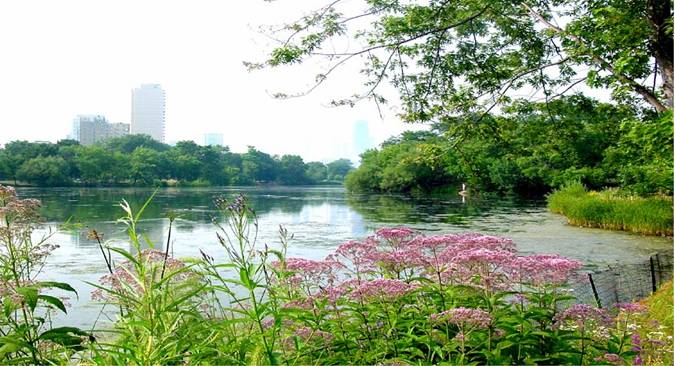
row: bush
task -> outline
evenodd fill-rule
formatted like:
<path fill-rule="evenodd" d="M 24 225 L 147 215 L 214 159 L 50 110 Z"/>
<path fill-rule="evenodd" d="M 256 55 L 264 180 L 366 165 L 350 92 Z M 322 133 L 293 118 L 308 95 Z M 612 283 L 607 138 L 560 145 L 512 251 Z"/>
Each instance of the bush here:
<path fill-rule="evenodd" d="M 571 183 L 556 191 L 548 196 L 548 207 L 553 212 L 562 214 L 566 216 L 570 224 L 581 226 L 630 231 L 650 235 L 673 235 L 673 205 L 672 197 L 656 196 L 645 198 L 623 193 L 615 189 L 609 189 L 599 192 L 588 192 L 581 183 Z"/>

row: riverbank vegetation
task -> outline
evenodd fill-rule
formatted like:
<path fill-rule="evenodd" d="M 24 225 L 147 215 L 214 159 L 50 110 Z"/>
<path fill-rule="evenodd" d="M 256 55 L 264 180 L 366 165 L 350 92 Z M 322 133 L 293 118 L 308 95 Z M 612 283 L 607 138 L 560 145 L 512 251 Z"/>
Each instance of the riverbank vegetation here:
<path fill-rule="evenodd" d="M 150 202 L 135 210 L 124 201 L 121 206 L 132 252 L 104 242 L 102 233 L 91 231 L 89 236 L 98 241 L 107 273 L 95 286 L 92 298 L 106 308 L 105 313 L 113 322 L 109 328 L 87 331 L 73 327 L 54 327 L 46 319 L 67 310 L 57 291 L 74 292 L 66 283 L 39 281 L 37 274 L 53 247 L 30 240 L 37 218 L 38 200 L 18 199 L 11 188 L 0 186 L 0 237 L 3 311 L 0 315 L 0 361 L 13 364 L 61 364 L 82 362 L 88 364 L 236 364 L 458 364 L 620 364 L 646 360 L 655 365 L 669 355 L 672 340 L 635 330 L 635 319 L 646 314 L 646 307 L 636 303 L 618 304 L 608 310 L 575 303 L 567 288 L 582 264 L 555 254 L 518 255 L 511 240 L 474 233 L 426 236 L 410 228 L 383 228 L 363 240 L 344 243 L 323 260 L 287 257 L 286 253 L 293 236 L 280 227 L 278 245 L 256 243 L 258 220 L 244 197 L 215 200 L 225 219 L 215 223 L 223 253 L 201 253 L 201 258 L 181 259 L 170 257 L 170 239 L 164 251 L 157 250 L 140 235 L 142 214 Z"/>
<path fill-rule="evenodd" d="M 580 226 L 629 231 L 643 234 L 673 236 L 673 197 L 663 196 L 641 197 L 624 193 L 616 189 L 609 189 L 598 192 L 592 191 L 587 191 L 581 183 L 573 183 L 553 192 L 548 198 L 548 207 L 553 212 L 562 214 L 566 216 L 570 224 Z"/>
<path fill-rule="evenodd" d="M 361 165 L 348 175 L 345 184 L 350 191 L 389 192 L 429 191 L 446 186 L 460 187 L 465 182 L 473 192 L 515 193 L 522 195 L 540 195 L 560 187 L 569 181 L 579 181 L 591 189 L 618 187 L 637 194 L 656 194 L 673 195 L 673 130 L 672 112 L 641 118 L 631 109 L 598 102 L 582 96 L 573 96 L 548 103 L 518 105 L 508 109 L 506 114 L 485 116 L 481 124 L 475 125 L 473 116 L 449 118 L 444 122 L 433 124 L 430 132 L 407 132 L 382 144 L 380 148 L 368 151 L 362 155 Z"/>
<path fill-rule="evenodd" d="M 0 151 L 0 180 L 20 181 L 39 186 L 60 186 L 79 185 L 83 186 L 114 185 L 141 186 L 175 185 L 192 186 L 272 184 L 295 185 L 328 184 L 341 184 L 345 175 L 352 169 L 352 163 L 346 159 L 340 159 L 326 164 L 319 162 L 305 163 L 299 155 L 272 156 L 251 147 L 243 154 L 233 153 L 227 147 L 213 146 L 201 146 L 191 141 L 182 141 L 173 146 L 160 143 L 145 135 L 128 135 L 89 146 L 82 146 L 74 140 L 62 140 L 55 144 L 49 143 L 18 141 L 7 143 Z"/>

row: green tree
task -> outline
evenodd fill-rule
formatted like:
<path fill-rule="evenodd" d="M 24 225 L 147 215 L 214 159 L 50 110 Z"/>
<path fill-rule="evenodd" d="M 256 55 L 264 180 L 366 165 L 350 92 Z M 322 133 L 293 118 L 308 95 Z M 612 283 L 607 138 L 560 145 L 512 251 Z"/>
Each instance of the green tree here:
<path fill-rule="evenodd" d="M 201 171 L 201 163 L 196 157 L 182 154 L 178 149 L 174 148 L 160 154 L 160 167 L 161 175 L 166 178 L 171 178 L 179 180 L 192 181 L 198 179 Z"/>
<path fill-rule="evenodd" d="M 328 171 L 326 165 L 320 162 L 310 162 L 306 164 L 306 174 L 309 180 L 314 183 L 318 183 L 327 180 Z"/>
<path fill-rule="evenodd" d="M 338 159 L 327 164 L 327 174 L 329 180 L 335 180 L 342 181 L 349 172 L 354 169 L 352 162 L 348 159 Z"/>
<path fill-rule="evenodd" d="M 41 186 L 60 186 L 67 185 L 71 182 L 67 174 L 67 165 L 64 159 L 60 157 L 49 156 L 47 157 L 38 156 L 38 157 L 30 159 L 21 166 L 17 173 L 17 179 Z"/>
<path fill-rule="evenodd" d="M 431 121 L 457 113 L 476 112 L 480 118 L 497 106 L 510 103 L 512 96 L 526 91 L 549 101 L 567 92 L 582 81 L 592 88 L 609 88 L 617 100 L 626 101 L 639 98 L 660 112 L 673 106 L 673 20 L 672 2 L 668 0 L 649 0 L 645 1 L 611 0 L 584 1 L 578 0 L 541 1 L 527 0 L 510 1 L 490 0 L 432 0 L 423 3 L 392 0 L 366 0 L 360 7 L 335 1 L 277 29 L 274 39 L 281 40 L 264 63 L 246 63 L 251 69 L 300 63 L 310 59 L 318 59 L 327 66 L 315 78 L 317 84 L 297 94 L 307 93 L 323 82 L 340 66 L 352 60 L 364 61 L 365 90 L 354 97 L 334 100 L 335 105 L 352 104 L 362 98 L 372 98 L 378 103 L 386 101 L 379 88 L 386 79 L 399 90 L 405 112 L 404 119 L 410 121 Z M 350 37 L 350 47 L 334 47 Z M 654 88 L 655 78 L 661 79 L 661 89 Z"/>
<path fill-rule="evenodd" d="M 133 184 L 139 183 L 150 184 L 156 179 L 158 179 L 158 175 L 159 153 L 155 150 L 144 147 L 137 147 L 131 155 L 129 167 L 129 175 L 132 180 Z"/>
<path fill-rule="evenodd" d="M 244 175 L 254 182 L 271 182 L 276 179 L 278 172 L 278 163 L 268 154 L 257 150 L 250 145 L 247 152 L 242 155 L 242 171 Z"/>
<path fill-rule="evenodd" d="M 83 181 L 90 184 L 111 182 L 113 174 L 113 159 L 110 158 L 111 152 L 107 151 L 99 146 L 80 146 L 76 151 L 75 160 L 75 164 Z"/>
<path fill-rule="evenodd" d="M 10 177 L 16 181 L 18 172 L 22 165 L 29 160 L 41 156 L 46 157 L 56 155 L 58 151 L 58 149 L 56 145 L 49 143 L 31 143 L 27 141 L 13 141 L 6 144 L 4 148 L 5 154 L 5 159 L 4 163 L 7 176 Z"/>
<path fill-rule="evenodd" d="M 309 184 L 310 180 L 306 173 L 306 166 L 302 158 L 296 155 L 283 155 L 279 161 L 279 167 L 277 179 L 281 184 L 288 185 L 298 185 Z"/>
<path fill-rule="evenodd" d="M 106 140 L 103 144 L 106 148 L 113 151 L 117 151 L 129 154 L 136 150 L 138 147 L 143 147 L 160 152 L 168 150 L 171 147 L 154 139 L 148 135 L 140 134 L 132 134 Z"/>

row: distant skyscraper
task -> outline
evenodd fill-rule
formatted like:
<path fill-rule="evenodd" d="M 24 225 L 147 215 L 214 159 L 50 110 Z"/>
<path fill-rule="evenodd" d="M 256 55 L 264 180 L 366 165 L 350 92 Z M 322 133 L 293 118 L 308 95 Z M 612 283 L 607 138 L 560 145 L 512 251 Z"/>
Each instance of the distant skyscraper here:
<path fill-rule="evenodd" d="M 73 122 L 73 128 L 72 137 L 81 143 L 81 145 L 89 145 L 114 137 L 119 137 L 129 133 L 129 125 L 122 123 L 109 123 L 103 115 L 78 115 Z"/>
<path fill-rule="evenodd" d="M 353 130 L 353 140 L 354 154 L 358 155 L 373 147 L 374 143 L 372 138 L 369 133 L 368 122 L 362 120 L 354 123 Z"/>
<path fill-rule="evenodd" d="M 165 93 L 159 84 L 144 84 L 139 87 L 132 90 L 132 106 L 131 129 L 131 134 L 146 134 L 158 141 L 165 142 Z"/>
<path fill-rule="evenodd" d="M 222 133 L 205 133 L 204 136 L 204 145 L 207 146 L 223 146 L 224 142 L 223 135 Z"/>

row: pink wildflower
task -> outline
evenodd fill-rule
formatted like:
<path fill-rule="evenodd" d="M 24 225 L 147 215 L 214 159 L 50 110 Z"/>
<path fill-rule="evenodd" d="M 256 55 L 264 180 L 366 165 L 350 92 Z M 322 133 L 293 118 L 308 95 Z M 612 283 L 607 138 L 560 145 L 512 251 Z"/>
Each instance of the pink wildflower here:
<path fill-rule="evenodd" d="M 285 262 L 285 269 L 288 271 L 293 273 L 287 280 L 293 285 L 304 285 L 308 288 L 312 288 L 322 283 L 322 281 L 330 283 L 334 282 L 335 276 L 333 270 L 336 265 L 334 261 L 326 260 L 321 261 L 298 258 L 288 258 Z M 272 264 L 278 266 L 278 261 Z"/>
<path fill-rule="evenodd" d="M 477 328 L 487 328 L 491 324 L 492 319 L 489 313 L 481 309 L 459 307 L 444 311 L 430 316 L 432 321 L 440 322 L 445 321 L 461 327 L 469 326 Z"/>
<path fill-rule="evenodd" d="M 409 250 L 396 250 L 389 252 L 375 252 L 368 254 L 367 258 L 373 262 L 378 264 L 385 270 L 396 273 L 422 265 L 422 256 L 420 251 L 414 248 Z"/>
<path fill-rule="evenodd" d="M 617 303 L 613 305 L 614 308 L 619 310 L 619 311 L 631 314 L 635 314 L 644 313 L 647 311 L 647 307 L 645 305 L 637 303 Z"/>
<path fill-rule="evenodd" d="M 385 279 L 375 279 L 377 280 L 365 281 L 360 283 L 353 281 L 348 281 L 344 284 L 351 289 L 348 295 L 352 300 L 368 300 L 372 299 L 389 300 L 395 299 L 400 297 L 415 289 L 415 286 L 399 280 Z"/>
<path fill-rule="evenodd" d="M 556 324 L 559 324 L 565 321 L 574 321 L 579 328 L 583 329 L 587 324 L 592 323 L 608 325 L 612 323 L 612 319 L 604 309 L 598 308 L 585 304 L 576 304 L 556 316 Z"/>
<path fill-rule="evenodd" d="M 407 239 L 410 239 L 416 232 L 410 228 L 406 227 L 399 227 L 395 228 L 382 228 L 377 230 L 376 233 L 377 237 L 381 238 L 385 240 L 390 241 L 400 242 Z"/>
<path fill-rule="evenodd" d="M 614 363 L 618 363 L 622 361 L 621 357 L 619 355 L 612 353 L 607 353 L 603 355 L 603 359 L 608 362 Z"/>
<path fill-rule="evenodd" d="M 326 342 L 330 341 L 335 337 L 331 333 L 306 327 L 300 327 L 293 333 L 299 338 L 306 342 L 312 340 L 322 340 Z"/>
<path fill-rule="evenodd" d="M 534 255 L 518 257 L 514 259 L 510 265 L 510 271 L 515 279 L 520 283 L 536 285 L 550 284 L 559 285 L 566 283 L 581 267 L 581 263 L 577 261 L 566 258 L 556 254 L 538 254 Z"/>
<path fill-rule="evenodd" d="M 371 254 L 377 252 L 377 242 L 372 238 L 368 238 L 362 242 L 352 241 L 339 245 L 333 254 L 329 255 L 326 260 L 341 264 L 345 269 L 354 270 L 357 274 L 374 270 L 375 266 L 369 258 Z M 350 263 L 343 263 L 344 260 L 348 261 Z"/>

